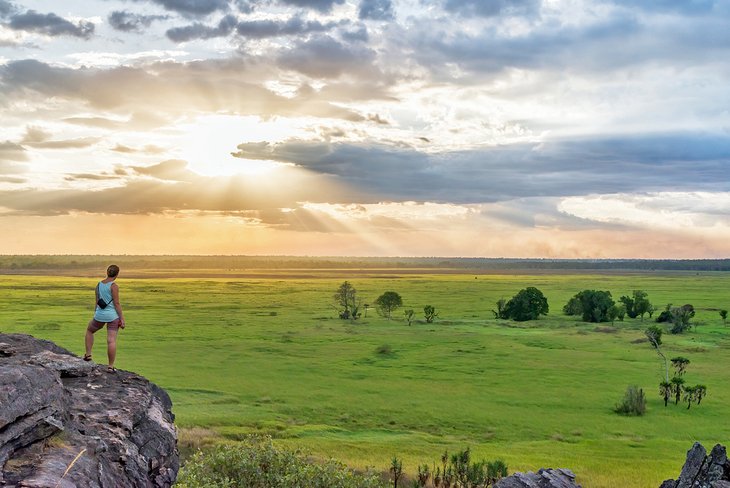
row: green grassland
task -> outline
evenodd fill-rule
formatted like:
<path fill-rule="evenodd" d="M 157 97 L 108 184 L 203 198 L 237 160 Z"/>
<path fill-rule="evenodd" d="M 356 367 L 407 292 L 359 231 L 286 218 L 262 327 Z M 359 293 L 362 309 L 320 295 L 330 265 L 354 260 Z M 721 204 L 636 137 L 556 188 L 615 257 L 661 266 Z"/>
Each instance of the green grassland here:
<path fill-rule="evenodd" d="M 165 388 L 172 397 L 179 427 L 235 440 L 253 432 L 269 433 L 282 445 L 303 447 L 316 455 L 337 458 L 353 466 L 387 468 L 393 454 L 403 458 L 406 471 L 413 473 L 418 463 L 437 461 L 442 451 L 470 447 L 477 458 L 503 458 L 511 471 L 570 466 L 585 487 L 651 487 L 678 474 L 686 451 L 695 440 L 711 445 L 730 442 L 730 348 L 730 326 L 724 327 L 717 310 L 730 307 L 730 273 L 481 275 L 465 274 L 386 274 L 355 272 L 306 279 L 282 274 L 246 278 L 222 275 L 218 278 L 180 277 L 125 278 L 124 268 L 119 283 L 128 327 L 120 334 L 118 367 L 140 373 Z M 629 319 L 610 326 L 583 323 L 560 313 L 567 298 L 586 288 L 612 291 L 615 299 L 636 289 L 646 290 L 654 305 L 693 303 L 699 327 L 680 336 L 664 335 L 667 356 L 684 355 L 692 361 L 686 377 L 689 384 L 706 383 L 709 394 L 699 407 L 664 406 L 657 392 L 663 369 L 658 357 L 642 338 L 647 322 Z M 28 333 L 54 341 L 78 354 L 83 353 L 83 332 L 92 312 L 95 279 L 87 277 L 13 276 L 0 276 L 0 331 Z M 392 322 L 377 316 L 373 310 L 355 324 L 337 319 L 331 296 L 345 277 L 353 283 L 364 303 L 372 303 L 383 291 L 394 290 L 402 295 L 405 307 L 421 312 L 424 305 L 433 304 L 441 314 L 435 323 L 416 322 L 407 327 L 399 310 Z M 497 298 L 509 297 L 528 285 L 540 288 L 550 301 L 551 313 L 541 320 L 523 323 L 495 320 L 491 311 Z M 611 411 L 630 383 L 646 388 L 649 412 L 643 417 L 620 417 Z M 104 332 L 99 333 L 93 356 L 98 362 L 105 360 Z M 392 352 L 383 354 L 377 350 L 386 344 Z"/>

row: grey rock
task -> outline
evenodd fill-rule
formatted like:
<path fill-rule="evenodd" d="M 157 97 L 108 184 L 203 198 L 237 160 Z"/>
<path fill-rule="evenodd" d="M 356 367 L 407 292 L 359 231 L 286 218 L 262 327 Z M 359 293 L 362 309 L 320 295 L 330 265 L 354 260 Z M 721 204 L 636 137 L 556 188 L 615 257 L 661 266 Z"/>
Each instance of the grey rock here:
<path fill-rule="evenodd" d="M 558 469 L 541 469 L 536 473 L 531 472 L 525 473 L 516 473 L 500 480 L 495 484 L 495 488 L 581 488 L 581 486 L 575 483 L 576 476 L 571 470 L 560 468 Z"/>
<path fill-rule="evenodd" d="M 706 450 L 701 444 L 695 443 L 688 452 L 686 461 L 677 480 L 668 480 L 663 483 L 660 488 L 730 488 L 730 463 L 728 459 L 725 446 L 716 444 L 708 456 Z"/>
<path fill-rule="evenodd" d="M 123 371 L 108 373 L 104 367 L 85 361 L 50 342 L 19 334 L 0 334 L 0 462 L 0 486 L 21 486 L 29 488 L 73 488 L 142 487 L 146 488 L 169 487 L 175 482 L 179 466 L 176 432 L 170 399 L 166 392 L 141 376 Z"/>

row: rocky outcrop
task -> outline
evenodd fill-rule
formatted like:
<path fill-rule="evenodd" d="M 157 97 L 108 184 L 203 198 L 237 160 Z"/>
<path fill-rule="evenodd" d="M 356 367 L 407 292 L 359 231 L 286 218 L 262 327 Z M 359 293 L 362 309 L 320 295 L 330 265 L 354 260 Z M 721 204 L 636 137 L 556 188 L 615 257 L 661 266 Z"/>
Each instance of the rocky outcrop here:
<path fill-rule="evenodd" d="M 663 482 L 660 488 L 730 488 L 730 463 L 728 459 L 725 446 L 719 444 L 715 445 L 709 455 L 701 444 L 696 442 L 688 452 L 685 463 L 677 480 L 667 480 Z"/>
<path fill-rule="evenodd" d="M 141 376 L 120 370 L 114 373 L 107 372 L 106 367 L 87 362 L 50 342 L 19 334 L 0 334 L 0 486 L 43 488 L 169 487 L 175 480 L 179 465 L 176 434 L 170 399 L 166 392 Z"/>
<path fill-rule="evenodd" d="M 531 472 L 525 473 L 516 473 L 502 479 L 495 484 L 495 488 L 580 488 L 582 487 L 574 482 L 576 477 L 571 470 L 559 468 L 560 469 L 541 469 L 536 473 Z"/>

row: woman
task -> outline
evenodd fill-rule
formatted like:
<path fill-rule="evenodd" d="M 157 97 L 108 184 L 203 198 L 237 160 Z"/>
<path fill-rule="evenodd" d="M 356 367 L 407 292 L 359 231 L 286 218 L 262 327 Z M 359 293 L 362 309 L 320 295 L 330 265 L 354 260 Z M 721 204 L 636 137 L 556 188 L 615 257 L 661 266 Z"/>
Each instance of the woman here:
<path fill-rule="evenodd" d="M 119 328 L 125 328 L 125 323 L 119 299 L 119 289 L 115 281 L 119 273 L 119 267 L 111 264 L 107 269 L 107 277 L 96 285 L 96 294 L 95 313 L 87 327 L 85 338 L 86 353 L 83 359 L 87 361 L 91 361 L 95 333 L 106 325 L 107 331 L 108 372 L 116 372 L 114 365 L 116 354 L 116 341 Z"/>

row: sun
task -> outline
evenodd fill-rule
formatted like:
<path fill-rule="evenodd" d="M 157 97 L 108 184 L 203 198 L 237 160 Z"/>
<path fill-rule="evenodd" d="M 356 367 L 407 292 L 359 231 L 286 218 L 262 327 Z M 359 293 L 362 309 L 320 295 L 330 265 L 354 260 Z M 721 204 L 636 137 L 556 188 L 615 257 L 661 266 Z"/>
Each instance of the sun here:
<path fill-rule="evenodd" d="M 201 116 L 190 122 L 182 124 L 177 127 L 180 132 L 179 157 L 187 161 L 191 170 L 205 176 L 230 176 L 238 174 L 253 176 L 264 175 L 282 166 L 282 164 L 274 161 L 241 159 L 231 155 L 240 143 L 265 141 L 270 142 L 278 142 L 297 136 L 302 130 L 293 120 L 282 118 L 273 118 L 269 120 L 263 120 L 258 116 L 219 115 Z"/>

